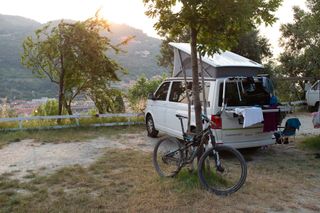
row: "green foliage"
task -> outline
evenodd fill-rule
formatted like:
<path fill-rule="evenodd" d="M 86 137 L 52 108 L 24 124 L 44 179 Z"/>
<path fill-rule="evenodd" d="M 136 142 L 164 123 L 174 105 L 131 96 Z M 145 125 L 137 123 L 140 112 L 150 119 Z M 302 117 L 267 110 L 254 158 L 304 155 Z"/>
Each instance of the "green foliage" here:
<path fill-rule="evenodd" d="M 125 108 L 123 99 L 121 91 L 112 88 L 108 88 L 103 85 L 103 87 L 101 88 L 94 87 L 93 89 L 89 91 L 89 95 L 90 97 L 94 102 L 99 114 L 110 113 L 120 113 L 125 112 Z"/>
<path fill-rule="evenodd" d="M 281 4 L 282 0 L 272 0 L 268 1 L 264 0 L 253 0 L 248 3 L 248 1 L 218 0 L 214 1 L 210 0 L 204 0 L 200 1 L 188 0 L 184 1 L 180 0 L 143 0 L 148 9 L 146 13 L 150 17 L 159 19 L 155 25 L 155 27 L 161 36 L 169 36 L 181 35 L 183 31 L 193 28 L 196 30 L 197 36 L 197 43 L 200 44 L 200 49 L 203 53 L 207 53 L 211 54 L 221 50 L 231 49 L 232 47 L 236 46 L 239 35 L 252 30 L 255 24 L 260 24 L 263 22 L 267 24 L 272 24 L 276 19 L 273 14 Z M 181 6 L 180 9 L 177 10 L 177 5 Z"/>
<path fill-rule="evenodd" d="M 59 86 L 59 115 L 62 111 L 62 105 L 72 115 L 71 104 L 75 97 L 81 93 L 87 92 L 88 90 L 95 91 L 95 87 L 110 85 L 110 82 L 118 81 L 117 71 L 125 71 L 122 67 L 113 60 L 106 56 L 104 52 L 112 50 L 116 52 L 121 50 L 117 47 L 129 41 L 126 40 L 116 46 L 112 45 L 109 38 L 99 35 L 103 30 L 109 30 L 109 25 L 107 21 L 100 18 L 96 13 L 95 17 L 82 22 L 68 23 L 61 21 L 57 26 L 47 25 L 35 32 L 35 37 L 28 37 L 23 44 L 24 53 L 22 57 L 22 62 L 27 68 L 31 68 L 34 74 L 40 78 L 48 77 L 51 81 Z"/>
<path fill-rule="evenodd" d="M 303 77 L 319 77 L 320 64 L 319 61 L 320 56 L 320 52 L 319 35 L 320 37 L 319 26 L 320 16 L 319 12 L 320 2 L 315 0 L 307 0 L 308 11 L 305 11 L 297 7 L 293 7 L 294 13 L 294 19 L 293 23 L 285 24 L 281 26 L 282 37 L 280 45 L 284 48 L 284 52 L 280 55 L 281 69 L 281 73 L 283 76 L 296 77 L 298 76 Z"/>
<path fill-rule="evenodd" d="M 284 48 L 284 52 L 279 57 L 280 65 L 277 67 L 278 77 L 308 77 L 319 78 L 320 72 L 320 65 L 319 61 L 320 53 L 320 46 L 319 39 L 320 33 L 318 29 L 320 18 L 319 10 L 320 2 L 315 0 L 307 0 L 307 4 L 308 10 L 305 11 L 298 7 L 293 7 L 294 15 L 294 19 L 292 23 L 285 24 L 281 26 L 282 37 L 279 44 Z M 294 91 L 293 99 L 302 99 L 304 96 L 304 81 L 296 81 L 294 85 L 288 83 L 280 82 L 280 86 L 282 83 L 284 86 L 282 91 L 288 91 L 288 86 L 285 84 L 290 85 L 289 91 Z"/>
<path fill-rule="evenodd" d="M 310 137 L 304 140 L 300 145 L 302 148 L 311 150 L 316 151 L 320 151 L 320 136 L 313 136 L 315 137 Z"/>
<path fill-rule="evenodd" d="M 258 30 L 254 30 L 243 34 L 239 36 L 237 43 L 238 43 L 237 46 L 233 47 L 231 51 L 248 58 L 259 63 L 262 63 L 262 60 L 270 58 L 272 55 L 270 48 L 270 45 L 268 41 L 265 37 L 259 35 L 259 31 Z"/>
<path fill-rule="evenodd" d="M 58 101 L 56 100 L 48 100 L 47 102 L 39 106 L 32 114 L 34 116 L 51 116 L 58 115 Z"/>
<path fill-rule="evenodd" d="M 128 93 L 128 98 L 131 108 L 135 111 L 143 111 L 145 108 L 146 101 L 148 96 L 150 93 L 154 93 L 157 88 L 160 84 L 166 77 L 164 74 L 162 77 L 155 78 L 148 80 L 144 75 L 139 77 L 139 78 L 134 85 L 129 88 Z"/>

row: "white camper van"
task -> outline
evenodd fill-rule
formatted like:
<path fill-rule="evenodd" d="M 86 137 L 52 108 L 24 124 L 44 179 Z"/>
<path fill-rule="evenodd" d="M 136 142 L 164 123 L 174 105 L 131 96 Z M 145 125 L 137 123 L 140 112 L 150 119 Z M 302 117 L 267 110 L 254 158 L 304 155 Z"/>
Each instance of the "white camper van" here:
<path fill-rule="evenodd" d="M 314 107 L 315 110 L 318 110 L 319 106 L 320 96 L 320 81 L 318 80 L 311 86 L 306 91 L 306 101 L 308 106 L 310 107 Z"/>
<path fill-rule="evenodd" d="M 207 114 L 215 124 L 215 128 L 217 133 L 217 142 L 226 144 L 236 148 L 241 148 L 256 147 L 273 144 L 274 140 L 272 139 L 273 131 L 264 131 L 264 123 L 260 122 L 244 129 L 244 120 L 243 116 L 236 113 L 236 109 L 243 109 L 255 106 L 260 106 L 265 116 L 274 116 L 275 112 L 278 116 L 281 112 L 286 110 L 279 107 L 270 107 L 270 90 L 273 85 L 264 85 L 269 80 L 257 75 L 263 71 L 263 66 L 246 58 L 230 52 L 225 52 L 220 54 L 216 54 L 212 57 L 203 57 L 203 62 L 202 66 L 204 70 L 205 82 L 201 87 L 204 87 L 207 103 Z M 145 118 L 148 135 L 155 138 L 160 131 L 178 138 L 182 138 L 181 126 L 175 114 L 188 115 L 188 103 L 186 89 L 192 87 L 190 51 L 190 45 L 183 43 L 170 43 L 174 48 L 175 57 L 173 77 L 166 80 L 159 86 L 155 93 L 151 95 L 147 102 L 147 106 L 145 112 Z M 192 106 L 191 126 L 195 127 L 195 121 L 193 108 Z M 186 74 L 187 85 L 185 85 L 183 70 Z M 203 95 L 200 93 L 200 98 L 203 103 Z"/>

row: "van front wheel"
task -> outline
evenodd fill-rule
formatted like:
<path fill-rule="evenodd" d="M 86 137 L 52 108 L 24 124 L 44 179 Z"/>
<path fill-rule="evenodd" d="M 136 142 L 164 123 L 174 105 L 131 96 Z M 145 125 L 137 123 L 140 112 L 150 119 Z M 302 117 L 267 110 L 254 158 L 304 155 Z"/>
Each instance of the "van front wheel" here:
<path fill-rule="evenodd" d="M 149 136 L 153 138 L 156 138 L 158 134 L 158 132 L 155 128 L 154 122 L 152 116 L 150 115 L 148 115 L 146 119 L 146 127 L 148 135 Z"/>

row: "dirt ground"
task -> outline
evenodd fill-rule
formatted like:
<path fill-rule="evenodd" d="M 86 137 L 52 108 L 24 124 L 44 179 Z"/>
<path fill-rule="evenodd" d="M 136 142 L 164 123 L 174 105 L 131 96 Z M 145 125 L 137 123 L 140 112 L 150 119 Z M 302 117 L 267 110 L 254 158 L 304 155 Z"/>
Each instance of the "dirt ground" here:
<path fill-rule="evenodd" d="M 106 148 L 119 149 L 126 149 L 141 150 L 145 152 L 152 152 L 154 144 L 156 143 L 158 139 L 153 139 L 146 136 L 145 132 L 134 134 L 127 134 L 115 139 L 109 139 L 101 137 L 89 141 L 83 142 L 60 143 L 56 144 L 52 143 L 40 143 L 33 140 L 23 140 L 19 142 L 9 144 L 0 150 L 0 175 L 6 173 L 13 173 L 13 177 L 21 180 L 22 178 L 30 173 L 46 174 L 67 166 L 74 165 L 88 166 L 102 156 Z"/>
<path fill-rule="evenodd" d="M 306 152 L 297 148 L 295 142 L 288 145 L 274 145 L 257 151 L 247 150 L 243 152 L 248 164 L 248 177 L 245 185 L 236 196 L 222 202 L 222 203 L 235 201 L 239 202 L 237 212 L 320 212 L 320 160 L 314 157 L 314 153 Z M 76 165 L 87 168 L 94 163 L 105 154 L 106 150 L 112 150 L 116 149 L 125 150 L 134 150 L 143 151 L 147 156 L 151 156 L 151 153 L 155 144 L 159 139 L 152 139 L 146 136 L 145 131 L 140 131 L 136 133 L 125 134 L 115 137 L 99 137 L 92 140 L 81 142 L 72 142 L 55 144 L 53 143 L 43 143 L 32 140 L 24 140 L 4 146 L 0 151 L 0 175 L 9 174 L 11 179 L 18 179 L 23 182 L 30 180 L 27 178 L 31 174 L 44 175 L 51 174 L 60 169 L 66 167 Z M 308 113 L 291 115 L 286 118 L 297 117 L 301 120 L 302 125 L 296 139 L 298 141 L 309 135 L 320 135 L 320 130 L 312 127 L 311 117 Z M 240 201 L 246 197 L 252 198 L 252 202 L 247 201 Z M 224 209 L 223 205 L 219 208 L 217 203 L 217 208 Z M 255 192 L 258 187 L 259 191 Z M 151 203 L 155 201 L 150 200 Z"/>

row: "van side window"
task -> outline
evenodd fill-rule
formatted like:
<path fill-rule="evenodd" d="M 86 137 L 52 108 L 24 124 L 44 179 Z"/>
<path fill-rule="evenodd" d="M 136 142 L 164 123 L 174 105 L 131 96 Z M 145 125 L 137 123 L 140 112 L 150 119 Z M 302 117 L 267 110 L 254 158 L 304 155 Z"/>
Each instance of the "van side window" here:
<path fill-rule="evenodd" d="M 188 102 L 187 94 L 186 92 L 185 83 L 183 82 L 173 82 L 169 99 L 170 102 L 174 102 L 183 103 L 187 104 Z M 210 106 L 210 102 L 208 100 L 209 89 L 210 87 L 210 83 L 205 83 L 205 90 L 206 94 L 207 106 Z M 190 94 L 191 105 L 193 105 L 192 92 L 192 82 L 189 82 L 188 81 L 187 86 L 190 91 L 189 96 Z M 201 83 L 200 85 L 200 90 L 199 95 L 202 106 L 203 104 L 203 97 L 202 92 L 203 92 Z"/>
<path fill-rule="evenodd" d="M 181 82 L 173 82 L 171 89 L 171 91 L 169 99 L 170 103 L 171 102 L 188 103 L 187 95 L 185 85 Z M 191 89 L 191 82 L 189 82 L 188 85 L 189 89 Z M 192 99 L 191 96 L 190 99 Z"/>
<path fill-rule="evenodd" d="M 166 82 L 162 84 L 155 94 L 156 101 L 157 100 L 166 101 L 167 95 L 169 88 L 170 82 Z"/>

